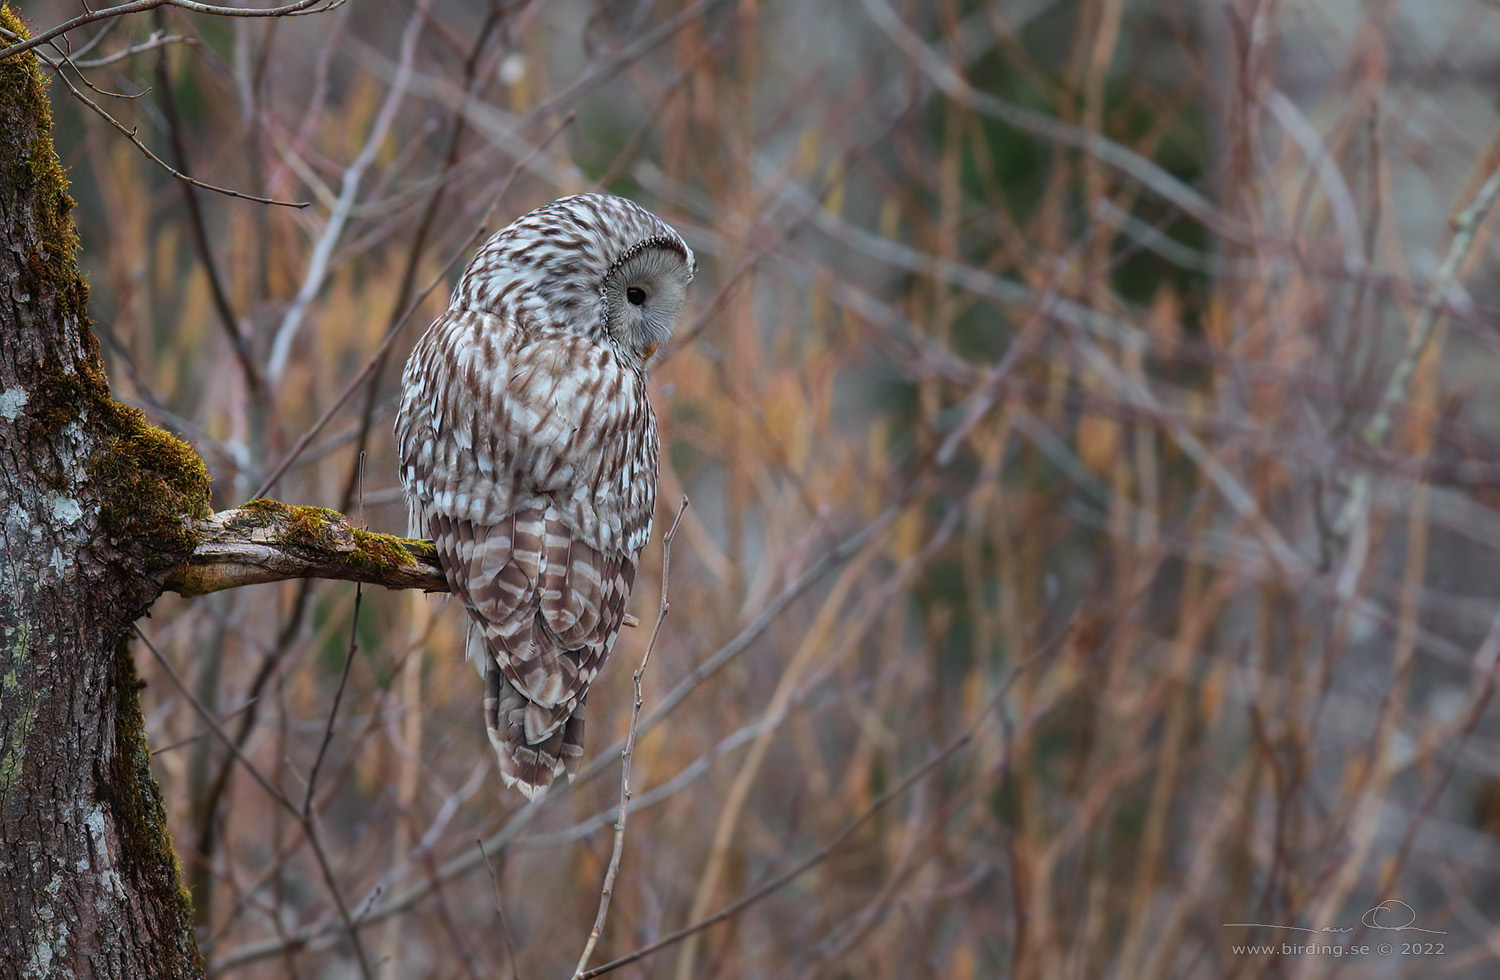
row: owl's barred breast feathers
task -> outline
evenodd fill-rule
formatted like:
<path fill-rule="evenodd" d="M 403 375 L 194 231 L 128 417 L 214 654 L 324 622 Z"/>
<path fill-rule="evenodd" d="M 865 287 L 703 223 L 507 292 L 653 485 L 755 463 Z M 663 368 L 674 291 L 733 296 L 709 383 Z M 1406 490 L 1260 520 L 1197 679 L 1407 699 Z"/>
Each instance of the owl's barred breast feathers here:
<path fill-rule="evenodd" d="M 402 480 L 411 510 L 413 535 L 433 538 L 451 589 L 471 616 L 469 651 L 485 679 L 485 718 L 505 782 L 534 799 L 582 753 L 582 704 L 620 629 L 641 550 L 650 538 L 660 442 L 645 380 L 645 365 L 673 328 L 694 268 L 692 252 L 676 232 L 634 203 L 601 194 L 560 199 L 519 219 L 481 247 L 459 283 L 450 307 L 418 342 L 406 366 L 396 428 Z"/>

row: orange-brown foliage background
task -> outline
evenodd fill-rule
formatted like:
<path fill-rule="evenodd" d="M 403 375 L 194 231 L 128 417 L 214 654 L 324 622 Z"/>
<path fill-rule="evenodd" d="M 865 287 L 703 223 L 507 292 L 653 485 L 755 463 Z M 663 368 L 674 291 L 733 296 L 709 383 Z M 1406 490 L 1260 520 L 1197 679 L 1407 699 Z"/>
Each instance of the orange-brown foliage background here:
<path fill-rule="evenodd" d="M 808 871 L 712 928 L 618 971 L 625 977 L 1029 977 L 1492 976 L 1499 953 L 1500 766 L 1491 698 L 1500 643 L 1495 256 L 1485 210 L 1455 219 L 1495 190 L 1500 9 L 1479 0 L 1351 4 L 1090 0 L 588 3 L 363 0 L 317 16 L 251 21 L 167 11 L 69 35 L 81 63 L 146 42 L 156 27 L 174 40 L 66 76 L 159 154 L 199 180 L 310 206 L 299 211 L 196 191 L 202 244 L 182 185 L 56 84 L 58 143 L 72 176 L 97 322 L 118 392 L 194 442 L 212 469 L 217 507 L 247 501 L 327 414 L 270 494 L 358 514 L 373 530 L 405 530 L 389 428 L 404 354 L 439 310 L 477 235 L 559 195 L 600 187 L 633 197 L 679 227 L 701 257 L 688 321 L 652 377 L 665 445 L 657 528 L 691 497 L 672 552 L 670 613 L 647 673 L 626 848 L 596 966 L 706 917 L 815 856 Z M 213 976 L 346 976 L 419 977 L 568 976 L 588 935 L 610 851 L 632 677 L 650 629 L 627 632 L 590 700 L 586 775 L 530 811 L 500 788 L 458 610 L 439 599 L 364 589 L 300 581 L 157 605 L 142 629 L 240 748 L 237 761 L 150 654 L 141 654 L 151 741 Z M 1444 943 L 1442 955 L 1246 954 L 1235 943 Z M 632 607 L 649 628 L 660 600 L 660 536 L 646 555 Z M 1361 929 L 1361 916 L 1385 901 L 1437 934 Z M 78 12 L 59 0 L 24 11 L 38 28 Z M 396 323 L 390 356 L 338 406 Z M 353 637 L 358 641 L 326 751 L 321 749 Z M 311 813 L 300 822 L 246 767 Z M 1360 929 L 1322 935 L 1225 923 Z"/>

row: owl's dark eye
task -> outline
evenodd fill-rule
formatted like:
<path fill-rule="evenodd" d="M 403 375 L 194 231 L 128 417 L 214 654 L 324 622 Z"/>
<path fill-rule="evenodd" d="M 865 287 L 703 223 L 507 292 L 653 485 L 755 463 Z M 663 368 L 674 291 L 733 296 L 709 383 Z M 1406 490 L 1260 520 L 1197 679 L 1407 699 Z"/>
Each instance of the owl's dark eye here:
<path fill-rule="evenodd" d="M 639 306 L 643 305 L 646 300 L 646 292 L 642 288 L 633 286 L 626 289 L 626 298 L 632 305 Z"/>

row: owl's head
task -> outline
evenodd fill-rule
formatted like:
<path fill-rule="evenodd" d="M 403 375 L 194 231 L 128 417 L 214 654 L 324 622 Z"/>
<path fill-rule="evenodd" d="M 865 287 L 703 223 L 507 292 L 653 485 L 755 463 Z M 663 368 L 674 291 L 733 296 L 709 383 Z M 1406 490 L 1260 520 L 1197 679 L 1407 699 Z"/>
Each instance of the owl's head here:
<path fill-rule="evenodd" d="M 580 333 L 613 346 L 643 364 L 667 341 L 683 306 L 687 286 L 696 271 L 693 254 L 679 234 L 651 213 L 624 198 L 600 194 L 566 197 L 522 216 L 492 237 L 477 253 L 454 292 L 453 306 L 515 318 L 525 325 L 540 325 Z"/>

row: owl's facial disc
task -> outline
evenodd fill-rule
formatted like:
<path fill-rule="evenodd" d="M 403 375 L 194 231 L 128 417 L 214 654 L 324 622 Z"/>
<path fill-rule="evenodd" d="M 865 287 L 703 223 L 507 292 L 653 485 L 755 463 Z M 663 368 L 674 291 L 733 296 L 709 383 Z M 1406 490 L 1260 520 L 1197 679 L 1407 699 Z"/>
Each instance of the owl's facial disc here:
<path fill-rule="evenodd" d="M 632 352 L 643 362 L 648 361 L 667 340 L 676 324 L 693 271 L 690 261 L 675 245 L 648 242 L 631 250 L 606 275 L 603 293 L 606 329 L 615 342 Z"/>

